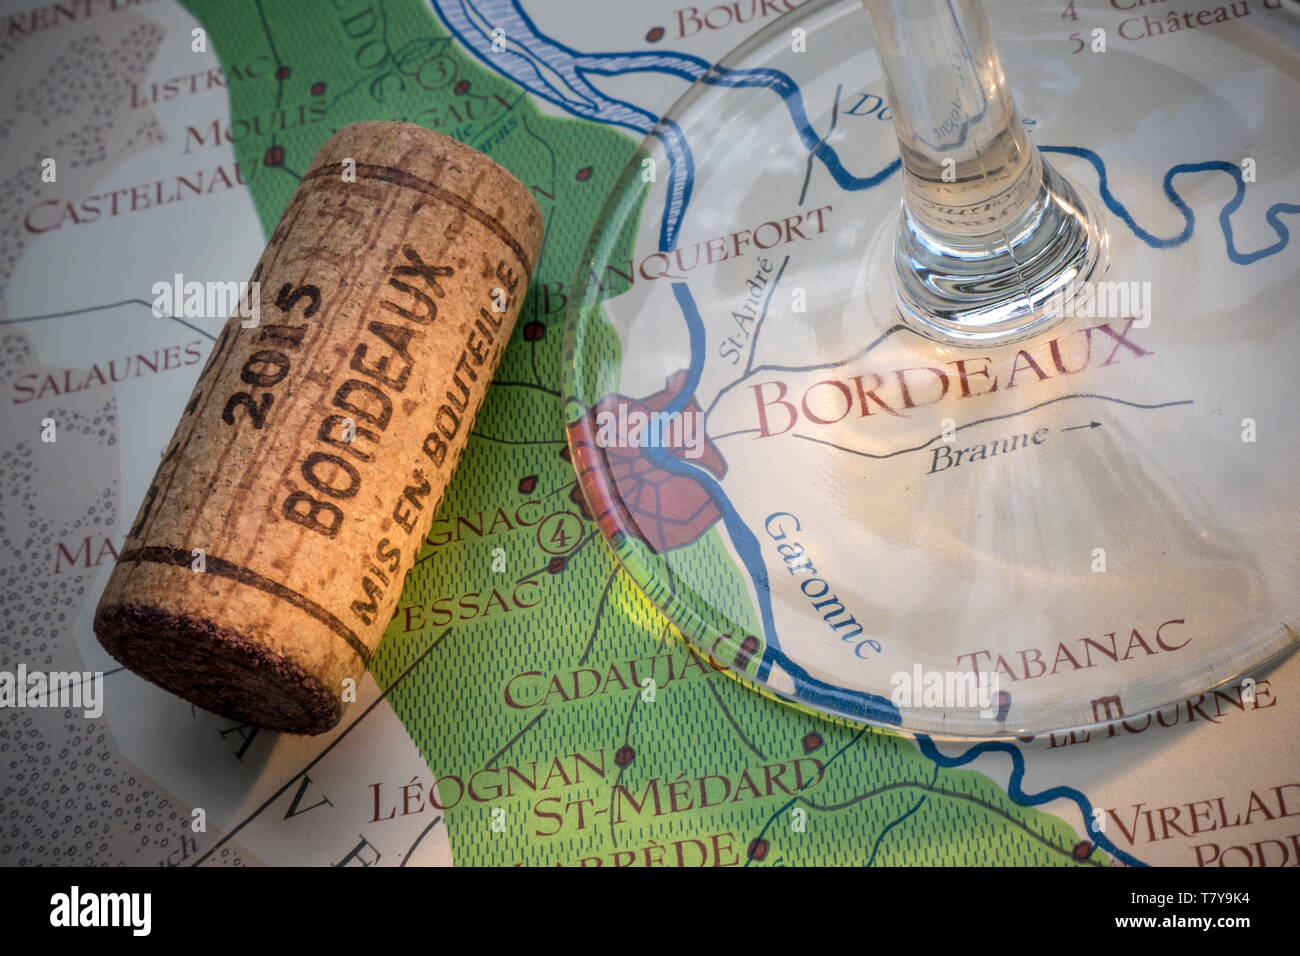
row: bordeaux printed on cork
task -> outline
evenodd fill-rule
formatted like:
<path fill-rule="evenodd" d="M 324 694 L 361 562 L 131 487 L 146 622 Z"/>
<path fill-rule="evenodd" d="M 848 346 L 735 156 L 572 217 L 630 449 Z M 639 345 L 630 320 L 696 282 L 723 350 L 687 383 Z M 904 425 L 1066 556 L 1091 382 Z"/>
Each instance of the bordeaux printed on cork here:
<path fill-rule="evenodd" d="M 273 729 L 319 734 L 338 723 L 347 678 L 359 679 L 393 613 L 406 575 L 417 557 L 519 312 L 543 235 L 540 208 L 526 188 L 491 159 L 454 140 L 409 123 L 358 123 L 340 131 L 320 148 L 252 273 L 260 307 L 254 319 L 231 316 L 212 349 L 147 493 L 95 614 L 95 632 L 112 655 L 141 675 L 209 710 Z"/>

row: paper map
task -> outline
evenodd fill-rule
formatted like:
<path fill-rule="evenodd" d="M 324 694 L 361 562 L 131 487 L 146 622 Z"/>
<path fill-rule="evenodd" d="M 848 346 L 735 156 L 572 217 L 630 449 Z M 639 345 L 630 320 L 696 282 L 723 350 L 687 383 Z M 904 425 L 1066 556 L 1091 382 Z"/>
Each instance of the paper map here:
<path fill-rule="evenodd" d="M 30 8 L 9 3 L 0 28 L 0 670 L 102 672 L 103 712 L 7 707 L 0 713 L 0 860 L 8 864 L 257 865 L 1300 865 L 1300 660 L 1258 675 L 1251 701 L 1209 694 L 1089 735 L 1047 735 L 1011 743 L 954 743 L 888 733 L 818 717 L 757 695 L 695 654 L 619 568 L 577 491 L 562 427 L 560 342 L 583 251 L 612 184 L 693 71 L 682 64 L 711 63 L 788 8 L 788 0 L 86 0 Z M 336 129 L 358 120 L 406 120 L 441 130 L 489 154 L 535 192 L 546 220 L 546 238 L 512 342 L 475 426 L 472 440 L 355 703 L 334 731 L 313 739 L 260 731 L 198 710 L 123 670 L 98 644 L 89 622 L 127 528 L 225 315 L 154 317 L 154 283 L 245 280 L 316 148 Z M 1115 43 L 1182 43 L 1183 36 L 1119 40 L 1126 3 L 1079 5 L 1078 17 L 1117 30 Z M 1162 169 L 1129 171 L 1113 188 L 1158 195 Z M 1225 198 L 1215 193 L 1196 209 L 1197 228 L 1213 225 Z M 1070 21 L 1061 20 L 1062 69 L 1069 69 Z M 1261 221 L 1247 228 L 1262 247 L 1273 234 Z M 1284 16 L 1250 0 L 1251 16 Z M 59 427 L 57 441 L 42 441 L 46 419 Z M 45 158 L 55 158 L 58 177 L 41 178 Z"/>

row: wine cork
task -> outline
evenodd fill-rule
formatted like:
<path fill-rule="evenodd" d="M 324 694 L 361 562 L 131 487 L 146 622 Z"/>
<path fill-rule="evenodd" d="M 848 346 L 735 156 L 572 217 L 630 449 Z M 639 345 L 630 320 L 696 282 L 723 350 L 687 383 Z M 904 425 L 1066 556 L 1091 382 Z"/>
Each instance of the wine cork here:
<path fill-rule="evenodd" d="M 107 651 L 131 670 L 211 712 L 268 728 L 301 733 L 323 733 L 340 721 L 348 679 L 359 680 L 394 611 L 406 575 L 417 558 L 522 304 L 542 236 L 542 213 L 528 189 L 491 159 L 447 137 L 412 124 L 368 122 L 342 128 L 317 152 L 253 272 L 259 315 L 247 304 L 228 319 L 193 390 L 97 608 L 93 627 Z"/>

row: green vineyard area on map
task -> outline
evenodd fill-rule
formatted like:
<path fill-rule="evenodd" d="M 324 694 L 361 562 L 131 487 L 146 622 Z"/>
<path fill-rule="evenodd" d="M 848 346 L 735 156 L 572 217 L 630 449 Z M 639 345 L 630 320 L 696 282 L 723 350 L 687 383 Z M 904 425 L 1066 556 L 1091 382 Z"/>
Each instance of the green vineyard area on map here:
<path fill-rule="evenodd" d="M 415 1 L 336 5 L 189 0 L 186 5 L 209 31 L 227 75 L 268 59 L 276 68 L 230 84 L 230 138 L 265 232 L 269 235 L 318 146 L 343 125 L 362 120 L 407 120 L 436 129 L 486 152 L 533 189 L 546 219 L 545 240 L 520 317 L 457 473 L 370 669 L 382 689 L 413 666 L 387 699 L 430 767 L 420 799 L 405 799 L 406 780 L 356 781 L 375 790 L 375 826 L 416 813 L 445 819 L 454 861 L 464 864 L 664 865 L 797 864 L 1102 864 L 1110 862 L 1060 818 L 1019 804 L 982 773 L 940 768 L 906 738 L 797 712 L 724 676 L 686 645 L 617 564 L 581 500 L 567 449 L 561 403 L 561 339 L 575 271 L 607 195 L 639 147 L 629 136 L 599 123 L 544 114 L 523 90 L 489 70 L 455 44 L 427 6 Z M 717 525 L 675 558 L 715 569 L 716 599 L 749 591 Z M 752 607 L 733 606 L 727 615 L 761 633 Z"/>

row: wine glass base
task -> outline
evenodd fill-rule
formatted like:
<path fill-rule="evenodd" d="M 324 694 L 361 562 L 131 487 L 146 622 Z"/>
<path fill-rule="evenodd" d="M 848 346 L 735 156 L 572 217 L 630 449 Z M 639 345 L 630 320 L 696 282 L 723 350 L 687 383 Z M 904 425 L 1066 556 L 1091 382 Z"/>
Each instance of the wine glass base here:
<path fill-rule="evenodd" d="M 1047 163 L 1042 163 L 1043 176 L 1031 223 L 989 248 L 975 250 L 943 246 L 929 239 L 904 209 L 894 247 L 894 281 L 904 322 L 919 333 L 940 342 L 972 346 L 1014 343 L 1046 332 L 1068 315 L 1079 290 L 1105 271 L 1107 236 L 1097 201 L 1087 199 Z"/>
<path fill-rule="evenodd" d="M 855 5 L 810 0 L 723 59 L 671 109 L 626 169 L 592 238 L 566 322 L 564 403 L 569 442 L 585 503 L 627 574 L 711 664 L 783 701 L 852 720 L 941 735 L 991 737 L 1062 731 L 1127 718 L 1206 693 L 1241 703 L 1243 676 L 1255 676 L 1300 641 L 1300 430 L 1293 426 L 1300 280 L 1280 217 L 1295 209 L 1300 135 L 1289 107 L 1300 95 L 1300 41 L 1295 16 L 1262 13 L 1208 30 L 1165 39 L 1072 58 L 1053 13 L 989 10 L 1023 119 L 1044 156 L 1108 217 L 1109 271 L 1022 341 L 968 341 L 958 345 L 900 311 L 894 281 L 900 193 L 897 148 L 865 17 Z M 1106 250 L 1088 234 L 1068 242 L 1081 277 L 1099 277 Z M 1250 111 L 1236 110 L 1222 90 L 1263 90 Z M 1259 175 L 1247 188 L 1238 163 L 1249 154 Z M 793 28 L 805 31 L 807 53 L 792 49 Z"/>

